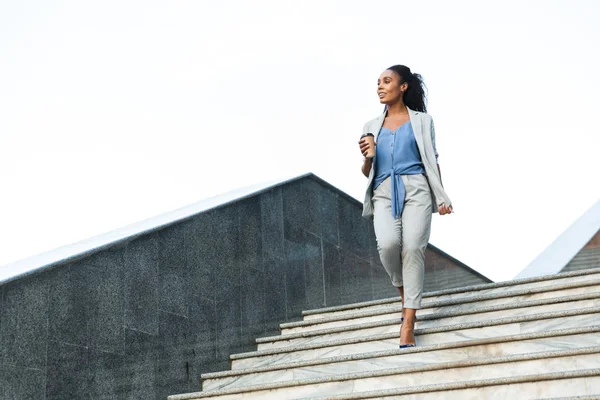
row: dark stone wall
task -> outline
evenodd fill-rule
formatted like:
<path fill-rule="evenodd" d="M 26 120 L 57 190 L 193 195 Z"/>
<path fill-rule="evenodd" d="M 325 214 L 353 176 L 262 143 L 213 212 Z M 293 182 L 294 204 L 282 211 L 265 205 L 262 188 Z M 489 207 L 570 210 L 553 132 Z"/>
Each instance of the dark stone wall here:
<path fill-rule="evenodd" d="M 397 295 L 378 259 L 371 221 L 361 218 L 361 204 L 312 175 L 250 197 L 194 216 L 113 246 L 89 256 L 63 263 L 0 286 L 0 398 L 4 400 L 45 399 L 164 399 L 171 394 L 200 391 L 200 373 L 229 369 L 229 354 L 255 350 L 255 337 L 278 334 L 278 323 L 300 319 L 302 310 L 381 298 Z M 443 253 L 427 249 L 427 291 L 487 281 Z"/>
<path fill-rule="evenodd" d="M 433 246 L 429 245 L 426 252 L 425 263 L 425 268 L 424 291 L 427 292 L 441 290 L 449 288 L 462 287 L 483 284 L 492 282 L 490 279 L 471 269 L 465 265 Z"/>

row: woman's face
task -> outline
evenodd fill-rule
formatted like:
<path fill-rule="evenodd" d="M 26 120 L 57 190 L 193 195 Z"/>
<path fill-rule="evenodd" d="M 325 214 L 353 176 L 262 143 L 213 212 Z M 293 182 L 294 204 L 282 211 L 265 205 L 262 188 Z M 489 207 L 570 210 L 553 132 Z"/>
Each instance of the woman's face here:
<path fill-rule="evenodd" d="M 381 74 L 378 80 L 377 94 L 378 94 L 381 104 L 391 105 L 396 103 L 402 99 L 404 93 L 407 89 L 409 85 L 405 82 L 400 85 L 400 78 L 398 74 L 391 70 L 384 70 Z"/>

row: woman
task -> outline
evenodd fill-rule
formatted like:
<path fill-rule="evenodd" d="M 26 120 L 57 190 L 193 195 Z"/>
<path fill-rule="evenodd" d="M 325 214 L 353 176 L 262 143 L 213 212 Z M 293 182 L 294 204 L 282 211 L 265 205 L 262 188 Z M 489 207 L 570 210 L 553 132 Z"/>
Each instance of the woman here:
<path fill-rule="evenodd" d="M 403 65 L 395 65 L 384 71 L 379 77 L 377 92 L 381 103 L 385 105 L 384 113 L 364 125 L 363 134 L 371 133 L 375 136 L 376 150 L 374 158 L 366 158 L 369 145 L 364 138 L 359 141 L 360 150 L 365 157 L 361 172 L 369 179 L 363 207 L 363 217 L 373 216 L 376 239 L 381 262 L 389 275 L 393 285 L 399 288 L 403 306 L 400 334 L 400 348 L 415 347 L 414 326 L 417 309 L 421 308 L 424 277 L 424 254 L 429 239 L 432 213 L 449 214 L 453 212 L 452 205 L 442 186 L 440 169 L 437 163 L 438 154 L 436 150 L 433 120 L 426 112 L 426 99 L 422 77 Z"/>

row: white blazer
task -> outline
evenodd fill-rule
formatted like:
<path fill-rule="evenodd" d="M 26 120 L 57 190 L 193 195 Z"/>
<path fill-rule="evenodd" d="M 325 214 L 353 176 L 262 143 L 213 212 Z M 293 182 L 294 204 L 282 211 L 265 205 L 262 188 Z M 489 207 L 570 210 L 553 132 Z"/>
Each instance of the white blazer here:
<path fill-rule="evenodd" d="M 433 120 L 430 115 L 426 113 L 415 111 L 408 108 L 411 123 L 421 158 L 425 169 L 425 173 L 431 190 L 432 198 L 432 212 L 437 214 L 439 206 L 443 204 L 450 205 L 452 204 L 442 185 L 441 179 L 437 165 L 437 152 L 435 142 L 435 132 Z M 376 159 L 375 158 L 368 178 L 368 182 L 363 205 L 363 217 L 373 217 L 373 206 L 372 202 L 373 192 L 373 183 Z M 370 133 L 374 134 L 376 142 L 387 112 L 384 113 L 365 124 L 363 129 L 363 133 Z"/>

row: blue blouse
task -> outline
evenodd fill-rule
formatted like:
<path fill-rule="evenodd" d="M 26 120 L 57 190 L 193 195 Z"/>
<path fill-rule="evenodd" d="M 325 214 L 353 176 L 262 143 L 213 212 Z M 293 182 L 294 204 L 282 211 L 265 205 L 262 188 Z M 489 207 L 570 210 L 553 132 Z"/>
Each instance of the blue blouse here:
<path fill-rule="evenodd" d="M 379 133 L 377 140 L 375 163 L 375 168 L 374 189 L 388 177 L 393 176 L 391 180 L 392 200 L 392 215 L 397 219 L 401 217 L 405 199 L 405 187 L 400 175 L 406 175 L 425 174 L 425 170 L 419 152 L 411 123 L 408 121 L 399 127 L 395 131 L 382 127 Z"/>

